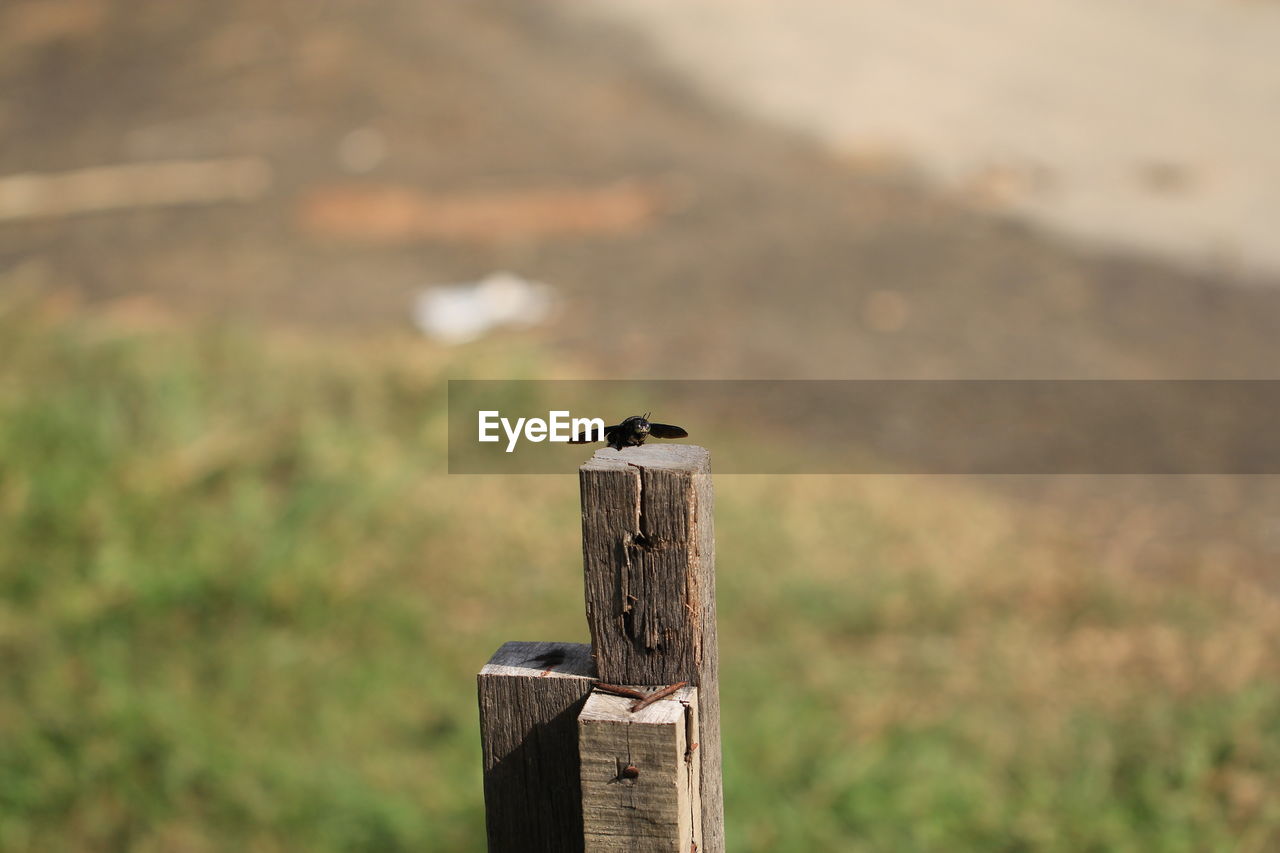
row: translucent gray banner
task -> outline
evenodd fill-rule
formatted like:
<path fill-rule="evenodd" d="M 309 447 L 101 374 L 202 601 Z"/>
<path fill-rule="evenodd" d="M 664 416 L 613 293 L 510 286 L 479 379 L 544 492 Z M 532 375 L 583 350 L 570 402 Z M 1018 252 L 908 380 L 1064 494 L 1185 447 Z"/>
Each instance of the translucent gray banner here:
<path fill-rule="evenodd" d="M 689 436 L 677 440 L 710 448 L 715 472 L 729 474 L 1280 474 L 1280 380 L 1028 380 L 846 380 L 780 381 L 726 380 L 563 381 L 523 380 L 453 380 L 449 382 L 449 473 L 571 473 L 604 442 L 584 445 L 551 441 L 575 431 L 571 419 L 599 418 L 607 427 L 650 411 L 652 421 L 681 426 Z"/>

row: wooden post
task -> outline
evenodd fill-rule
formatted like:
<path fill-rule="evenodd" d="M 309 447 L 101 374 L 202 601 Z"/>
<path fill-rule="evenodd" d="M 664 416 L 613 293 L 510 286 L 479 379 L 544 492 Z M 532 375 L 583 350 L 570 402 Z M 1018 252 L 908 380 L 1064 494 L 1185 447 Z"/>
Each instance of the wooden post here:
<path fill-rule="evenodd" d="M 703 849 L 699 789 L 700 751 L 697 747 L 697 688 L 683 688 L 668 699 L 660 700 L 632 714 L 630 709 L 635 699 L 594 692 L 579 715 L 579 740 L 585 853 L 686 853 Z"/>
<path fill-rule="evenodd" d="M 592 687 L 594 671 L 590 645 L 569 643 L 507 642 L 493 656 L 478 676 L 487 832 L 490 853 L 572 853 L 584 850 L 579 769 L 577 718 Z"/>
<path fill-rule="evenodd" d="M 697 687 L 698 731 L 703 852 L 723 853 L 724 848 L 715 603 L 713 505 L 709 452 L 695 445 L 647 445 L 622 450 L 602 449 L 580 468 L 586 607 L 598 675 L 602 681 L 616 684 L 658 686 L 686 680 Z"/>

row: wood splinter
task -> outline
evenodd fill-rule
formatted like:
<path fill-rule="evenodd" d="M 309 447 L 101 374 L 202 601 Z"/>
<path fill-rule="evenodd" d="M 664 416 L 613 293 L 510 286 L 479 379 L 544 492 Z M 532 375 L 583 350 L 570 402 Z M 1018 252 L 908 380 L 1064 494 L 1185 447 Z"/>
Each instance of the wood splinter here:
<path fill-rule="evenodd" d="M 594 688 L 599 691 L 635 699 L 645 699 L 649 695 L 637 689 L 625 686 L 603 683 L 595 683 Z"/>

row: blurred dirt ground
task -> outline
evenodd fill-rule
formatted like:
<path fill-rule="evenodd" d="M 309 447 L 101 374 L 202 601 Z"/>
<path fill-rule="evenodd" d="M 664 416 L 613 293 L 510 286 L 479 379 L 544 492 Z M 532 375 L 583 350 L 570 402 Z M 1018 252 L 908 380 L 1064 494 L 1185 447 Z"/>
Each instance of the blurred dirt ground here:
<path fill-rule="evenodd" d="M 425 284 L 472 280 L 502 269 L 550 283 L 562 293 L 564 309 L 538 336 L 575 370 L 599 377 L 856 378 L 860 377 L 1105 378 L 1275 377 L 1280 289 L 1252 288 L 1136 257 L 1073 249 L 1014 221 L 978 212 L 930 193 L 884 163 L 839 161 L 805 138 L 735 115 L 656 66 L 641 39 L 553 6 L 504 0 L 360 3 L 353 0 L 173 3 L 162 0 L 15 0 L 0 10 L 0 175 L 183 160 L 252 163 L 250 186 L 227 186 L 231 201 L 111 209 L 79 215 L 22 215 L 23 199 L 0 225 L 0 288 L 70 292 L 87 303 L 362 335 L 407 332 L 412 293 Z M 1197 480 L 1091 483 L 1084 509 L 1055 525 L 1097 524 L 1098 536 L 1134 559 L 1174 563 L 1211 540 L 1261 569 L 1279 552 L 1269 479 L 1206 486 Z M 1139 497 L 1118 512 L 1113 497 L 1131 492 Z"/>
<path fill-rule="evenodd" d="M 410 295 L 423 284 L 470 280 L 504 268 L 560 287 L 567 307 L 546 339 L 609 375 L 781 377 L 944 376 L 1024 377 L 1271 377 L 1280 322 L 1280 296 L 1133 258 L 1070 250 L 1014 222 L 965 210 L 869 163 L 837 162 L 804 139 L 729 114 L 650 63 L 645 45 L 630 35 L 544 5 L 498 0 L 426 3 L 246 2 L 180 4 L 115 0 L 19 0 L 0 9 L 0 174 L 51 172 L 122 163 L 257 157 L 270 183 L 248 201 L 127 209 L 56 218 L 14 218 L 0 224 L 0 262 L 10 285 L 68 287 L 94 301 L 143 296 L 184 312 L 242 316 L 296 325 L 376 331 L 407 328 Z"/>

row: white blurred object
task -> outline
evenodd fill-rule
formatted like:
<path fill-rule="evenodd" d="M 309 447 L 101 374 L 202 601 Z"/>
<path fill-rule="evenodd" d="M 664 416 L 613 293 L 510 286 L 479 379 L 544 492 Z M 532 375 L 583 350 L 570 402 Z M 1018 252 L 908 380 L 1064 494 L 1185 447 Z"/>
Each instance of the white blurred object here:
<path fill-rule="evenodd" d="M 508 272 L 497 272 L 477 282 L 432 287 L 419 292 L 413 307 L 413 320 L 418 329 L 428 336 L 446 343 L 459 344 L 476 339 L 491 329 L 502 325 L 524 327 L 536 325 L 549 317 L 554 303 L 554 289 L 548 285 L 530 281 Z"/>

